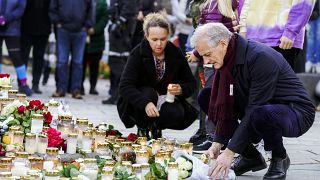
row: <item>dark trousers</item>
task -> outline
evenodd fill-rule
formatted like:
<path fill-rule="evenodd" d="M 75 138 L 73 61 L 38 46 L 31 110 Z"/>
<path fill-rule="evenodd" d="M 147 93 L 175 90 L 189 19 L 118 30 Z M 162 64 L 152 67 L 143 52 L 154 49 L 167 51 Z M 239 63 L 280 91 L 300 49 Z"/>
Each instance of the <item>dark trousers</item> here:
<path fill-rule="evenodd" d="M 20 41 L 20 37 L 14 37 L 6 36 L 8 37 L 0 36 L 0 44 L 2 44 L 3 40 L 5 41 L 8 51 L 9 56 L 14 65 L 14 67 L 20 67 L 20 66 L 25 64 L 23 60 L 21 58 L 21 48 L 20 50 L 21 45 Z M 2 58 L 2 47 L 0 47 L 1 51 L 0 53 Z"/>
<path fill-rule="evenodd" d="M 295 61 L 297 58 L 301 50 L 302 49 L 295 48 L 287 49 L 285 50 L 278 47 L 271 47 L 274 49 L 278 52 L 281 53 L 286 60 L 294 71 L 295 67 Z"/>
<path fill-rule="evenodd" d="M 109 61 L 108 63 L 110 67 L 110 86 L 109 95 L 110 93 L 111 97 L 116 98 L 118 97 L 118 87 L 120 82 L 120 78 L 122 73 L 124 69 L 124 67 L 126 63 L 127 57 L 121 57 L 109 56 Z"/>
<path fill-rule="evenodd" d="M 48 36 L 38 36 L 26 35 L 22 35 L 21 38 L 21 55 L 23 60 L 27 67 L 29 59 L 29 55 L 31 50 L 31 47 L 33 47 L 33 51 L 32 57 L 33 55 L 32 70 L 32 75 L 33 77 L 32 82 L 32 86 L 34 87 L 38 87 L 42 72 L 43 68 L 44 60 L 44 55 L 46 47 L 48 40 Z"/>
<path fill-rule="evenodd" d="M 140 109 L 136 107 L 132 107 L 134 108 L 134 118 L 136 121 L 136 125 L 140 128 L 146 129 L 154 124 L 157 128 L 158 129 L 180 129 L 179 126 L 180 125 L 184 123 L 184 117 L 185 111 L 182 105 L 179 101 L 180 100 L 175 99 L 174 103 L 169 103 L 165 102 L 162 106 L 160 111 L 159 112 L 160 116 L 158 117 L 148 117 L 144 109 Z M 156 106 L 158 98 L 158 94 L 157 93 L 154 89 L 150 88 L 142 88 L 140 89 L 142 93 L 142 94 L 153 102 L 155 106 Z"/>
<path fill-rule="evenodd" d="M 94 53 L 86 53 L 84 54 L 83 69 L 82 86 L 83 88 L 83 84 L 85 79 L 85 74 L 87 66 L 89 66 L 89 75 L 90 89 L 95 89 L 97 83 L 99 70 L 99 65 L 102 54 L 102 52 L 96 52 Z"/>
<path fill-rule="evenodd" d="M 264 147 L 266 151 L 270 151 L 278 147 L 283 145 L 283 141 L 282 137 L 297 137 L 301 135 L 299 126 L 298 121 L 298 117 L 296 113 L 293 108 L 288 105 L 280 104 L 272 104 L 270 105 L 264 105 L 254 110 L 251 115 L 250 121 L 251 128 L 248 129 L 252 135 L 252 140 L 263 139 L 264 141 Z"/>
<path fill-rule="evenodd" d="M 179 42 L 179 46 L 183 53 L 186 54 L 186 45 L 188 37 L 188 34 L 184 34 L 180 33 L 178 34 Z"/>

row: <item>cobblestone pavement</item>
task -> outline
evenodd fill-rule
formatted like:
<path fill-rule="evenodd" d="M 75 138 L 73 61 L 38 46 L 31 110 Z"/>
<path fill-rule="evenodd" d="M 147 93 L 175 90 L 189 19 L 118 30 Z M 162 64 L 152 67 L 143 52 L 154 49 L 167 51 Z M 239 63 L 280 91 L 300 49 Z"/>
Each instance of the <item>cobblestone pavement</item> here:
<path fill-rule="evenodd" d="M 284 143 L 291 160 L 291 165 L 288 171 L 287 180 L 315 180 L 320 179 L 320 114 L 317 112 L 315 122 L 311 129 L 304 135 L 298 138 L 285 138 Z M 118 117 L 116 106 L 112 105 L 102 105 L 101 101 L 108 97 L 107 93 L 109 88 L 109 80 L 99 80 L 98 83 L 97 88 L 99 95 L 88 95 L 89 81 L 85 80 L 86 94 L 82 100 L 73 99 L 69 93 L 63 100 L 70 105 L 71 112 L 77 117 L 88 117 L 94 124 L 98 124 L 100 122 L 105 122 L 114 125 L 116 129 L 117 129 L 124 133 L 125 135 L 131 132 L 136 132 L 136 128 L 126 129 Z M 162 133 L 165 137 L 176 138 L 180 142 L 188 141 L 189 137 L 197 130 L 198 124 L 198 120 L 187 129 L 182 131 L 166 130 Z M 42 95 L 35 94 L 29 99 L 38 99 L 44 101 L 50 100 L 52 94 L 55 90 L 55 86 L 54 75 L 52 74 L 46 86 L 39 85 L 43 93 Z M 262 179 L 262 177 L 266 171 L 266 168 L 265 170 L 253 173 L 247 173 L 242 176 L 236 178 L 240 180 L 251 180 Z M 16 77 L 13 67 L 9 66 L 3 66 L 3 72 L 12 74 L 13 79 Z M 32 79 L 30 73 L 28 75 L 30 84 Z M 14 81 L 14 86 L 16 89 L 16 81 Z"/>

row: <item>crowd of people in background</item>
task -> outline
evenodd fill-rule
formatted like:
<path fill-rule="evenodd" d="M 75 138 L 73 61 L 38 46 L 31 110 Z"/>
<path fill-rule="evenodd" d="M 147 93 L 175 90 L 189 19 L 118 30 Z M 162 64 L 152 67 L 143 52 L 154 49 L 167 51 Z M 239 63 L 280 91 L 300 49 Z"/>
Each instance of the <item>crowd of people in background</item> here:
<path fill-rule="evenodd" d="M 184 95 L 180 103 L 194 92 L 194 96 L 188 99 L 190 103 L 198 108 L 200 121 L 199 130 L 190 139 L 194 144 L 195 151 L 202 152 L 210 148 L 214 139 L 215 125 L 197 105 L 197 96 L 201 89 L 211 88 L 215 69 L 212 65 L 203 63 L 203 55 L 191 47 L 190 39 L 196 28 L 213 22 L 223 24 L 232 34 L 238 34 L 247 39 L 259 42 L 272 48 L 282 55 L 295 73 L 305 72 L 320 73 L 320 35 L 319 0 L 313 0 L 76 0 L 0 0 L 0 42 L 5 42 L 9 56 L 16 70 L 19 91 L 29 96 L 35 93 L 41 93 L 40 80 L 43 74 L 42 85 L 46 85 L 50 71 L 55 70 L 56 91 L 53 92 L 53 97 L 65 97 L 67 93 L 71 93 L 73 98 L 81 100 L 86 93 L 84 86 L 87 68 L 89 66 L 89 79 L 90 85 L 89 94 L 94 95 L 102 94 L 96 90 L 98 79 L 100 61 L 104 53 L 106 53 L 110 70 L 110 89 L 105 89 L 104 94 L 109 94 L 108 99 L 102 101 L 102 104 L 120 105 L 117 101 L 121 101 L 120 109 L 126 106 L 123 97 L 127 98 L 126 101 L 138 102 L 137 107 L 131 108 L 130 113 L 140 121 L 135 121 L 128 118 L 126 126 L 130 127 L 134 125 L 143 124 L 138 128 L 142 134 L 146 134 L 147 127 L 151 125 L 155 137 L 161 136 L 161 129 L 156 129 L 154 124 L 145 124 L 147 117 L 140 111 L 147 105 L 143 98 L 135 97 L 139 94 L 148 100 L 147 96 L 140 93 L 150 94 L 150 99 L 156 94 L 161 95 L 166 93 L 167 81 L 163 79 L 163 84 L 159 83 L 162 77 L 172 80 L 176 77 L 162 75 L 171 67 L 154 61 L 156 67 L 163 67 L 160 79 L 151 79 L 162 86 L 151 86 L 156 92 L 144 88 L 150 86 L 151 82 L 147 78 L 144 87 L 137 79 L 133 79 L 132 69 L 136 69 L 138 75 L 134 78 L 146 76 L 142 67 L 137 67 L 132 61 L 133 56 L 139 60 L 140 65 L 144 66 L 144 56 L 151 57 L 157 49 L 150 45 L 158 38 L 159 34 L 150 37 L 149 30 L 144 28 L 145 18 L 148 17 L 148 27 L 162 27 L 159 29 L 152 29 L 156 33 L 165 30 L 164 35 L 166 46 L 160 48 L 168 48 L 174 53 L 176 47 L 182 52 L 177 57 L 187 62 L 198 65 L 191 71 L 195 79 L 188 76 L 181 79 L 175 79 L 175 83 L 189 81 L 191 90 L 185 95 L 185 87 L 177 86 L 180 90 L 176 95 Z M 157 100 L 153 100 L 148 107 L 150 116 L 159 116 L 159 112 L 155 111 Z M 31 89 L 27 83 L 27 67 L 32 69 L 32 83 Z M 179 72 L 189 74 L 189 68 L 182 63 Z M 31 48 L 32 50 L 32 66 L 29 65 Z M 193 80 L 198 84 L 198 88 L 193 87 Z M 149 54 L 145 55 L 142 51 L 143 47 Z M 180 104 L 174 107 L 179 108 L 176 112 L 180 112 Z M 164 59 L 162 55 L 154 58 Z M 158 13 L 154 16 L 147 16 L 153 13 Z M 167 127 L 163 123 L 157 125 Z M 131 86 L 133 92 L 128 92 Z M 174 129 L 180 129 L 173 124 Z M 162 112 L 166 109 L 164 105 Z"/>

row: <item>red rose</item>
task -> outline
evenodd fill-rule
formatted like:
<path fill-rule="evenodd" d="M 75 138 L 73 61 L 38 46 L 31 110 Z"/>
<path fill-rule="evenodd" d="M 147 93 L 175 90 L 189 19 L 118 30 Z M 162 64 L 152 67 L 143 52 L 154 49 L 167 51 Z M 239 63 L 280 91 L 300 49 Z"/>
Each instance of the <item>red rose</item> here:
<path fill-rule="evenodd" d="M 43 115 L 45 120 L 44 121 L 45 124 L 51 124 L 52 118 L 52 116 L 50 112 L 44 112 Z"/>
<path fill-rule="evenodd" d="M 17 108 L 19 109 L 17 109 L 19 114 L 23 114 L 26 108 L 24 108 L 26 107 L 22 105 Z"/>
<path fill-rule="evenodd" d="M 128 136 L 128 140 L 133 142 L 137 140 L 138 138 L 138 136 L 136 134 L 132 133 L 131 132 Z"/>
<path fill-rule="evenodd" d="M 0 78 L 6 77 L 9 78 L 10 76 L 10 74 L 0 74 Z"/>

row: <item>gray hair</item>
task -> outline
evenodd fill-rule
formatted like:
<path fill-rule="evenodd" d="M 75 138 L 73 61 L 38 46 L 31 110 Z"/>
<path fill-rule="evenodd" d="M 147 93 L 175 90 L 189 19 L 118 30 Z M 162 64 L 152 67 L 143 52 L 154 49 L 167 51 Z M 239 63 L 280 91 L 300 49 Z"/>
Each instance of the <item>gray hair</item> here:
<path fill-rule="evenodd" d="M 197 46 L 200 40 L 207 40 L 208 45 L 212 47 L 216 47 L 218 45 L 219 41 L 223 39 L 229 42 L 230 39 L 233 34 L 222 24 L 220 23 L 208 23 L 198 27 L 193 34 L 190 40 L 191 46 L 193 47 Z"/>

